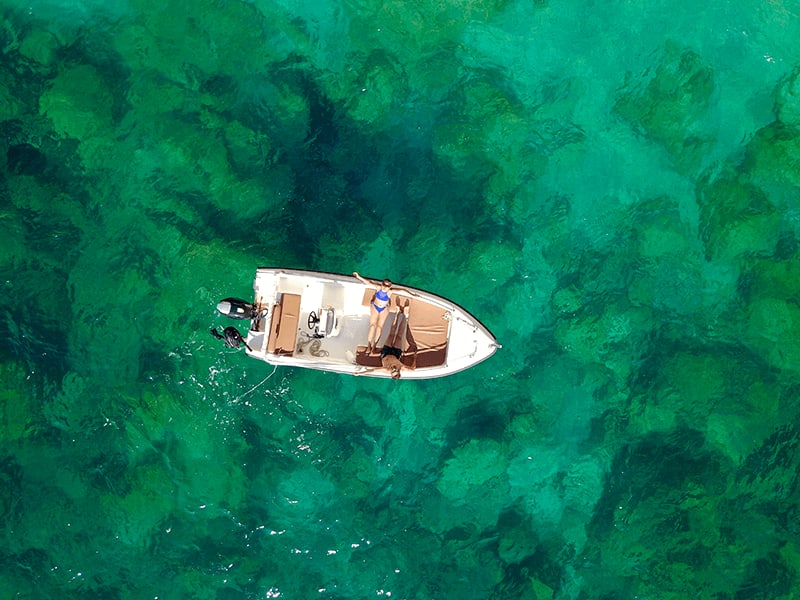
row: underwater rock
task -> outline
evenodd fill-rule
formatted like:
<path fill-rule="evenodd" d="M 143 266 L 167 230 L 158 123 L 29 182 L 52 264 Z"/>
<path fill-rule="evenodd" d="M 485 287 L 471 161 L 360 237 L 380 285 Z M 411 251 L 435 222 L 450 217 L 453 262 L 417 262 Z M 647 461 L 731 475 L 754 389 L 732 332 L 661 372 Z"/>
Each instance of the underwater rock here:
<path fill-rule="evenodd" d="M 792 72 L 785 80 L 783 84 L 777 91 L 776 106 L 776 112 L 778 120 L 782 123 L 796 128 L 800 128 L 800 67 L 796 67 Z"/>
<path fill-rule="evenodd" d="M 63 70 L 55 79 L 51 87 L 40 98 L 40 112 L 47 115 L 52 121 L 55 129 L 59 134 L 77 139 L 84 142 L 97 136 L 112 137 L 109 133 L 112 121 L 112 93 L 101 75 L 94 67 L 87 65 L 81 65 Z"/>
<path fill-rule="evenodd" d="M 719 350 L 715 353 L 677 349 L 673 348 L 666 354 L 654 352 L 638 370 L 640 381 L 634 384 L 634 405 L 638 405 L 632 412 L 631 429 L 642 431 L 666 431 L 680 423 L 699 431 L 707 430 L 709 416 L 719 407 L 724 410 L 737 394 L 740 384 L 736 375 L 743 370 L 742 366 Z"/>
<path fill-rule="evenodd" d="M 108 493 L 101 496 L 100 508 L 108 521 L 114 524 L 114 533 L 123 544 L 134 546 L 144 546 L 152 542 L 157 535 L 159 524 L 166 523 L 175 507 L 176 484 L 167 466 L 157 463 L 152 464 L 141 464 L 129 470 L 132 490 L 123 497 Z"/>
<path fill-rule="evenodd" d="M 447 46 L 441 46 L 421 55 L 417 61 L 404 63 L 404 67 L 407 72 L 409 86 L 412 91 L 423 92 L 425 97 L 429 99 L 430 105 L 434 105 L 443 100 L 452 86 L 457 82 L 462 68 L 457 55 Z"/>
<path fill-rule="evenodd" d="M 212 104 L 205 109 L 206 114 L 217 114 L 217 122 L 213 127 L 223 135 L 231 168 L 245 176 L 256 176 L 268 180 L 270 188 L 278 188 L 281 193 L 293 194 L 295 190 L 294 178 L 298 177 L 306 186 L 327 188 L 328 184 L 314 160 L 322 162 L 325 152 L 330 151 L 332 144 L 321 141 L 336 135 L 336 120 L 331 111 L 319 108 L 324 101 L 317 98 L 318 90 L 309 84 L 306 90 L 302 82 L 284 82 L 262 76 L 253 78 L 238 89 L 236 106 L 232 110 L 221 112 L 222 107 Z"/>
<path fill-rule="evenodd" d="M 443 2 L 438 0 L 421 0 L 413 3 L 397 3 L 381 2 L 359 4 L 357 10 L 348 11 L 349 29 L 347 38 L 354 46 L 360 43 L 368 47 L 403 48 L 403 55 L 419 59 L 420 69 L 428 70 L 427 77 L 436 77 L 442 75 L 435 68 L 440 62 L 429 64 L 431 54 L 445 50 L 447 54 L 455 54 L 464 47 L 454 45 L 457 41 L 462 40 L 470 24 L 490 22 L 507 4 L 509 0 L 490 0 L 486 1 L 460 0 Z M 321 43 L 322 48 L 329 52 L 327 44 Z"/>
<path fill-rule="evenodd" d="M 341 479 L 347 483 L 341 486 L 348 498 L 360 501 L 369 499 L 372 493 L 372 489 L 378 476 L 378 470 L 375 464 L 374 457 L 367 454 L 364 449 L 360 447 L 356 447 L 342 465 L 340 472 Z"/>
<path fill-rule="evenodd" d="M 702 419 L 726 394 L 726 383 L 729 379 L 728 375 L 729 359 L 709 354 L 696 354 L 682 351 L 667 359 L 662 367 L 663 379 L 661 389 L 675 391 L 678 405 L 674 407 L 682 418 L 691 425 L 702 425 L 702 423 L 696 423 L 693 414 Z"/>
<path fill-rule="evenodd" d="M 794 126 L 790 126 L 778 121 L 758 131 L 747 147 L 745 159 L 742 163 L 742 169 L 748 172 L 751 181 L 769 192 L 769 198 L 774 202 L 792 201 L 796 198 L 797 190 L 800 186 L 800 131 Z"/>
<path fill-rule="evenodd" d="M 782 298 L 787 300 L 800 297 L 800 258 L 796 251 L 782 260 L 777 260 L 769 258 L 764 258 L 752 263 L 750 269 L 742 274 L 742 279 L 747 281 L 747 287 L 750 291 L 745 298 L 751 300 L 758 297 L 769 297 Z"/>
<path fill-rule="evenodd" d="M 0 363 L 0 441 L 4 444 L 25 437 L 28 433 L 33 421 L 34 408 L 32 400 L 34 395 L 33 390 L 29 389 L 30 379 L 20 363 L 14 362 Z M 0 483 L 4 483 L 1 476 Z"/>
<path fill-rule="evenodd" d="M 551 301 L 555 315 L 571 317 L 579 312 L 586 302 L 583 297 L 584 292 L 572 283 L 571 285 L 566 285 L 560 288 L 553 293 Z"/>
<path fill-rule="evenodd" d="M 463 271 L 459 274 L 466 279 L 474 279 L 475 285 L 472 289 L 481 291 L 481 295 L 488 295 L 493 293 L 507 282 L 514 277 L 516 268 L 519 263 L 520 250 L 513 242 L 479 241 L 473 245 L 467 264 L 463 265 Z"/>
<path fill-rule="evenodd" d="M 141 19 L 118 28 L 112 40 L 114 49 L 134 71 L 154 71 L 170 80 L 195 88 L 204 78 L 203 73 L 221 73 L 235 77 L 244 76 L 260 71 L 277 50 L 282 58 L 286 49 L 274 40 L 267 30 L 265 17 L 253 6 L 247 3 L 235 4 L 204 3 L 202 10 L 188 10 L 182 5 L 160 4 L 148 6 Z M 281 21 L 280 11 L 271 11 L 272 21 Z"/>
<path fill-rule="evenodd" d="M 406 101 L 409 91 L 404 69 L 394 56 L 384 52 L 374 52 L 361 64 L 360 69 L 363 74 L 355 81 L 350 82 L 349 90 L 339 92 L 346 95 L 347 116 L 380 129 L 387 127 L 397 112 L 397 105 Z"/>
<path fill-rule="evenodd" d="M 705 275 L 700 266 L 691 262 L 688 256 L 682 257 L 673 255 L 661 258 L 642 261 L 638 275 L 631 283 L 628 294 L 631 303 L 637 306 L 648 307 L 656 311 L 676 315 L 696 315 L 701 308 L 704 299 L 703 294 L 698 292 L 703 289 Z M 727 300 L 727 298 L 720 298 L 716 300 Z"/>
<path fill-rule="evenodd" d="M 510 181 L 517 182 L 523 179 L 531 164 L 532 125 L 520 101 L 512 92 L 497 85 L 490 74 L 467 81 L 449 98 L 448 103 L 455 107 L 454 112 L 439 121 L 434 132 L 433 150 L 436 156 L 458 173 L 459 177 L 467 181 L 482 182 L 498 173 L 507 173 L 499 176 L 501 180 L 494 183 L 494 194 L 502 194 L 510 188 Z"/>
<path fill-rule="evenodd" d="M 682 260 L 689 258 L 699 258 L 697 250 L 696 233 L 681 213 L 678 201 L 674 197 L 664 196 L 647 200 L 638 204 L 632 209 L 631 220 L 632 232 L 638 242 L 638 255 L 651 259 L 669 255 L 678 257 Z"/>
<path fill-rule="evenodd" d="M 597 363 L 608 369 L 622 382 L 628 377 L 640 356 L 647 350 L 646 339 L 655 324 L 651 310 L 646 307 L 632 306 L 625 302 L 618 304 L 610 304 L 604 313 L 596 314 L 587 310 L 575 315 L 566 314 L 557 319 L 553 333 L 555 341 L 562 350 L 583 364 Z"/>
<path fill-rule="evenodd" d="M 740 464 L 744 458 L 750 455 L 784 422 L 785 416 L 780 410 L 781 388 L 774 383 L 754 382 L 748 389 L 725 396 L 727 401 L 719 405 L 708 417 L 706 435 L 710 446 L 715 447 L 728 456 L 733 463 Z M 758 375 L 757 373 L 751 376 L 754 381 Z"/>
<path fill-rule="evenodd" d="M 773 252 L 779 235 L 781 217 L 764 191 L 745 176 L 730 172 L 712 181 L 703 180 L 698 184 L 697 199 L 700 210 L 700 229 L 706 258 L 727 260 L 743 255 L 767 255 Z"/>
<path fill-rule="evenodd" d="M 7 167 L 10 172 L 23 175 L 39 175 L 43 173 L 47 165 L 47 161 L 45 155 L 38 149 L 32 145 L 27 143 L 22 143 L 10 146 L 7 152 Z"/>
<path fill-rule="evenodd" d="M 25 103 L 22 99 L 11 94 L 4 93 L 0 95 L 0 122 L 7 122 L 12 119 L 18 118 L 24 110 Z M 8 71 L 0 69 L 0 89 L 6 90 L 11 89 L 14 85 L 14 80 L 12 76 Z"/>
<path fill-rule="evenodd" d="M 483 528 L 493 525 L 502 511 L 507 500 L 509 491 L 508 480 L 505 474 L 506 464 L 504 447 L 495 441 L 486 439 L 472 440 L 453 451 L 453 457 L 447 460 L 436 486 L 441 495 L 431 499 L 426 510 L 426 518 L 432 521 L 429 525 L 432 529 L 444 531 L 453 527 L 471 524 L 479 528 Z"/>
<path fill-rule="evenodd" d="M 680 48 L 673 43 L 667 43 L 664 53 L 653 77 L 642 91 L 633 89 L 619 96 L 614 107 L 617 113 L 661 143 L 676 163 L 685 169 L 695 169 L 702 166 L 705 152 L 710 143 L 711 137 L 704 123 L 715 87 L 712 68 L 693 50 Z"/>
<path fill-rule="evenodd" d="M 715 556 L 714 548 L 705 545 L 705 538 L 713 544 L 720 531 L 720 521 L 707 524 L 706 518 L 719 519 L 718 498 L 726 493 L 727 473 L 720 468 L 727 462 L 706 448 L 704 437 L 698 432 L 682 428 L 668 433 L 651 433 L 620 449 L 615 458 L 605 482 L 602 496 L 588 528 L 589 540 L 586 555 L 595 563 L 592 569 L 584 570 L 586 582 L 599 590 L 596 598 L 619 597 L 612 593 L 631 585 L 635 586 L 623 597 L 631 597 L 655 590 L 688 590 L 699 573 L 713 561 L 724 561 L 726 556 Z M 737 582 L 724 579 L 717 584 L 724 590 Z M 662 596 L 673 598 L 689 597 L 687 593 Z M 706 528 L 711 535 L 707 538 L 698 532 Z M 708 596 L 715 597 L 710 588 Z"/>
<path fill-rule="evenodd" d="M 514 509 L 510 509 L 503 512 L 498 519 L 497 527 L 499 539 L 498 546 L 498 555 L 505 563 L 510 564 L 520 562 L 535 552 L 539 539 L 535 528 L 532 524 L 529 516 Z"/>
<path fill-rule="evenodd" d="M 59 45 L 57 38 L 51 32 L 38 29 L 34 29 L 26 34 L 20 45 L 19 50 L 20 54 L 34 64 L 36 69 L 44 71 L 50 68 Z"/>
<path fill-rule="evenodd" d="M 774 367 L 800 373 L 800 309 L 795 302 L 776 298 L 763 298 L 755 301 L 750 304 L 746 338 L 745 343 Z"/>
<path fill-rule="evenodd" d="M 462 498 L 468 491 L 484 484 L 491 479 L 501 476 L 506 469 L 501 446 L 492 440 L 481 439 L 471 441 L 453 451 L 453 457 L 447 461 L 437 487 L 446 496 L 453 499 Z"/>
<path fill-rule="evenodd" d="M 238 82 L 231 76 L 223 74 L 214 74 L 201 83 L 199 90 L 202 94 L 206 94 L 213 97 L 219 101 L 219 108 L 227 107 L 233 105 L 239 88 Z"/>
<path fill-rule="evenodd" d="M 244 177 L 255 176 L 264 172 L 268 162 L 273 153 L 270 140 L 266 135 L 258 133 L 246 127 L 238 121 L 234 121 L 224 124 L 223 129 L 229 163 L 236 172 Z"/>

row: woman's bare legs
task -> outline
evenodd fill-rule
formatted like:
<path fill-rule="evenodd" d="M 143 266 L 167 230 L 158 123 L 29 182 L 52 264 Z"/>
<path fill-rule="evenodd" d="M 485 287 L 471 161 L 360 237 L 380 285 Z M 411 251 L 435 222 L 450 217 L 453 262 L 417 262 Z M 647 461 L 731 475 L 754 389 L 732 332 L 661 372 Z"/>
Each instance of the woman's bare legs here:
<path fill-rule="evenodd" d="M 377 318 L 375 324 L 374 332 L 370 338 L 371 342 L 370 342 L 373 349 L 377 348 L 381 334 L 387 318 L 390 311 L 389 311 L 388 307 L 382 311 L 377 314 Z M 371 327 L 370 331 L 373 331 L 372 326 Z"/>
<path fill-rule="evenodd" d="M 380 313 L 376 309 L 374 305 L 370 304 L 370 324 L 368 334 L 367 347 L 366 351 L 368 353 L 372 352 L 373 346 L 372 340 L 376 329 L 378 320 Z"/>
<path fill-rule="evenodd" d="M 379 312 L 372 303 L 370 306 L 370 325 L 368 335 L 367 353 L 371 352 L 376 349 L 385 323 L 389 312 L 389 307 Z"/>

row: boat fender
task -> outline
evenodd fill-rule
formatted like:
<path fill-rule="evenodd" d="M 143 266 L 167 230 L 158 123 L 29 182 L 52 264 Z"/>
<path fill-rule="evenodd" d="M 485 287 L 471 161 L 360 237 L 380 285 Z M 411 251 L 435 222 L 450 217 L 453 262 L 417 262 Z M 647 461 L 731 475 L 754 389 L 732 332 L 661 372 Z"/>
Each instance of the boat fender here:
<path fill-rule="evenodd" d="M 256 308 L 251 304 L 243 300 L 235 298 L 226 298 L 219 302 L 216 308 L 222 314 L 230 318 L 237 319 L 252 319 L 256 317 Z"/>

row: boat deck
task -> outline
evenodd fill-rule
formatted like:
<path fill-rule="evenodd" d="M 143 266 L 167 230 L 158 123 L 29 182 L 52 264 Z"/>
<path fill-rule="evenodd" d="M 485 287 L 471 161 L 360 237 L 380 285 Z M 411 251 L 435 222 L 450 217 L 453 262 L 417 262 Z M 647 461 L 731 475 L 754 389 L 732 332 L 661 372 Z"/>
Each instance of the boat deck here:
<path fill-rule="evenodd" d="M 263 268 L 258 270 L 254 284 L 255 301 L 260 317 L 253 320 L 247 338 L 248 354 L 272 364 L 320 369 L 344 373 L 358 373 L 366 368 L 381 366 L 379 353 L 365 353 L 371 314 L 370 302 L 377 289 L 348 276 L 317 272 Z M 405 374 L 405 378 L 420 379 L 453 373 L 488 358 L 498 346 L 494 338 L 483 325 L 456 304 L 423 290 L 408 288 L 408 292 L 395 288 L 378 344 L 381 348 L 401 307 L 408 304 L 408 327 L 403 345 L 404 355 L 401 360 L 410 366 L 415 363 L 417 368 Z M 384 371 L 376 371 L 374 376 L 388 376 Z"/>
<path fill-rule="evenodd" d="M 268 309 L 266 318 L 254 321 L 249 344 L 255 353 L 289 356 L 309 362 L 355 364 L 380 366 L 379 355 L 365 356 L 364 352 L 370 325 L 370 301 L 375 290 L 360 283 L 346 283 L 288 276 L 272 276 L 256 280 L 256 303 Z M 415 341 L 414 330 L 418 327 L 423 340 L 428 342 L 431 318 L 431 305 L 395 291 L 381 335 L 381 345 L 385 339 L 402 305 L 409 303 L 409 333 L 405 347 L 419 351 L 419 343 Z M 430 367 L 438 359 L 438 364 L 444 363 L 447 334 L 446 321 L 442 320 L 444 312 L 441 307 L 433 307 L 435 316 L 442 324 L 437 333 L 437 359 L 431 355 L 426 362 Z M 335 324 L 330 327 L 331 333 L 321 338 L 314 338 L 317 329 L 308 326 L 311 313 L 319 318 L 326 309 L 333 309 Z"/>

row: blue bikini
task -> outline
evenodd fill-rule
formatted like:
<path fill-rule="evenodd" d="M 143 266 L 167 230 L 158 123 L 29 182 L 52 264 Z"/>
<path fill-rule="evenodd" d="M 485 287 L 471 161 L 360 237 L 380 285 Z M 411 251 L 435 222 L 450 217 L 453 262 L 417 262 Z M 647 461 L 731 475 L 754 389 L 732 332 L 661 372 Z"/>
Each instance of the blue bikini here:
<path fill-rule="evenodd" d="M 375 294 L 374 297 L 376 300 L 385 301 L 389 301 L 390 297 L 389 293 L 379 289 Z M 388 305 L 381 306 L 377 306 L 374 301 L 371 303 L 378 313 L 379 313 L 386 309 Z"/>

